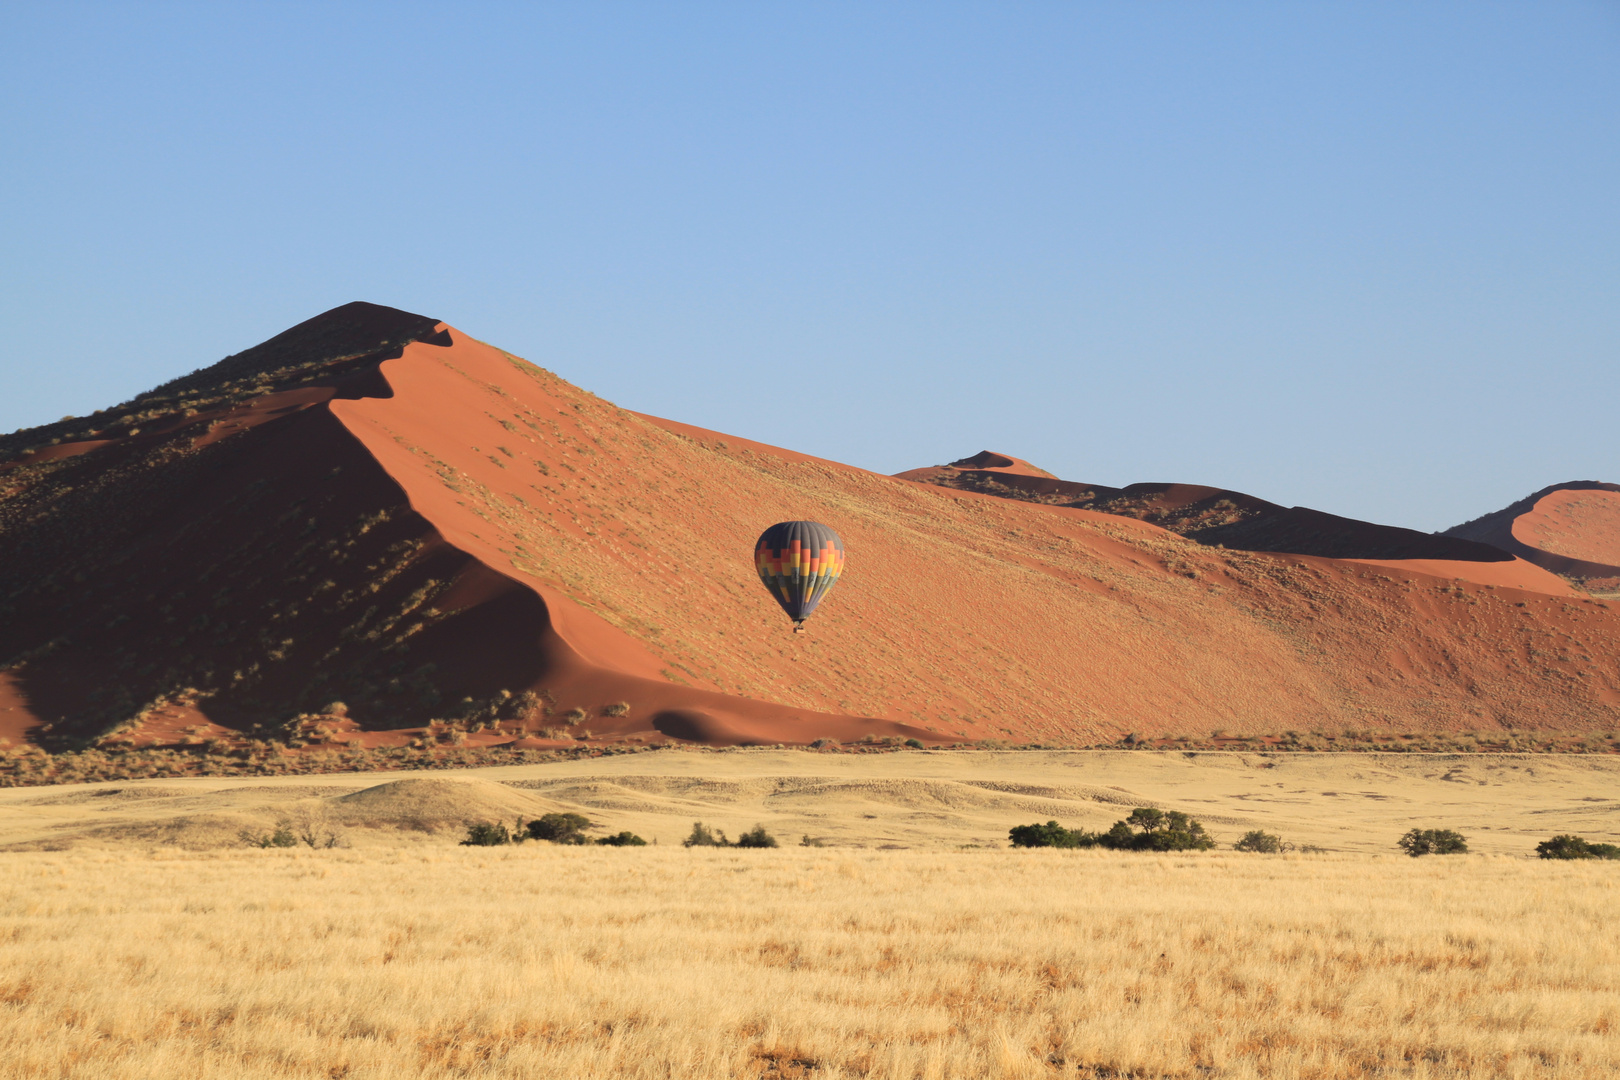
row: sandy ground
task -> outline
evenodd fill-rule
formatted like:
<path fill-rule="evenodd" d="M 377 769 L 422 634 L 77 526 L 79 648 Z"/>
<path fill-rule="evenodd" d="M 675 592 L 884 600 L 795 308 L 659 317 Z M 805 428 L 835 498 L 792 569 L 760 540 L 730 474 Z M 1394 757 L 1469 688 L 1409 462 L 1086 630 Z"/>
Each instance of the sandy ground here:
<path fill-rule="evenodd" d="M 204 778 L 0 790 L 0 848 L 54 848 L 136 843 L 201 849 L 238 845 L 241 829 L 262 830 L 290 817 L 325 819 L 355 847 L 446 844 L 458 838 L 465 821 L 531 818 L 552 810 L 580 810 L 605 830 L 628 829 L 662 845 L 676 844 L 700 820 L 734 835 L 758 823 L 789 845 L 806 836 L 840 847 L 939 849 L 1004 844 L 1011 825 L 1055 819 L 1071 827 L 1104 828 L 1140 804 L 1183 810 L 1198 816 L 1224 846 L 1255 827 L 1331 851 L 1388 854 L 1409 827 L 1449 827 L 1466 835 L 1474 852 L 1528 856 L 1537 841 L 1567 831 L 1605 842 L 1620 841 L 1620 758 L 1612 756 L 1119 752 L 906 751 L 858 755 L 768 749 L 670 750 L 571 762 L 452 771 L 350 774 L 252 779 Z"/>

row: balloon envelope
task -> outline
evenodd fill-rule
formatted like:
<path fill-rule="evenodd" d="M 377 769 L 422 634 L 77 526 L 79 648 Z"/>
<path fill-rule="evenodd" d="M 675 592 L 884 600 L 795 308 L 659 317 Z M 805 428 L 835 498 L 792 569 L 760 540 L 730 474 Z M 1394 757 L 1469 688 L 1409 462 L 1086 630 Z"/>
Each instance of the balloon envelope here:
<path fill-rule="evenodd" d="M 842 542 L 836 533 L 825 525 L 809 521 L 790 521 L 776 524 L 764 531 L 756 545 L 756 568 L 761 580 L 790 618 L 800 623 L 813 613 L 820 601 L 835 584 L 844 567 L 845 555 Z"/>

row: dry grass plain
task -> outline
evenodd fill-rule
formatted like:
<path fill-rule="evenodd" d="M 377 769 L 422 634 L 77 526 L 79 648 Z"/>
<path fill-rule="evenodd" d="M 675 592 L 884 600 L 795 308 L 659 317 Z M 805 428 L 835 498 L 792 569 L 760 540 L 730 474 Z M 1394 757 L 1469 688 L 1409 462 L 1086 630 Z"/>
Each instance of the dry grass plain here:
<path fill-rule="evenodd" d="M 1276 755 L 902 753 L 860 756 L 761 751 L 661 753 L 389 781 L 375 775 L 256 781 L 171 781 L 0 792 L 0 959 L 0 1077 L 1364 1077 L 1608 1077 L 1620 1072 L 1620 941 L 1612 932 L 1620 865 L 1526 859 L 1534 841 L 1564 830 L 1615 840 L 1615 759 Z M 1254 826 L 1334 849 L 1323 855 L 1261 856 L 986 850 L 1012 824 L 1049 817 L 1095 828 L 1142 802 L 1198 813 L 1225 842 Z M 512 816 L 553 807 L 583 809 L 608 829 L 631 828 L 662 843 L 643 849 L 454 846 L 457 809 Z M 352 847 L 323 851 L 223 848 L 242 824 L 317 811 L 348 833 Z M 760 821 L 790 843 L 805 832 L 839 846 L 756 851 L 681 849 L 673 843 L 697 817 L 733 831 Z M 1412 824 L 1459 828 L 1484 855 L 1413 860 L 1393 854 L 1393 839 Z"/>

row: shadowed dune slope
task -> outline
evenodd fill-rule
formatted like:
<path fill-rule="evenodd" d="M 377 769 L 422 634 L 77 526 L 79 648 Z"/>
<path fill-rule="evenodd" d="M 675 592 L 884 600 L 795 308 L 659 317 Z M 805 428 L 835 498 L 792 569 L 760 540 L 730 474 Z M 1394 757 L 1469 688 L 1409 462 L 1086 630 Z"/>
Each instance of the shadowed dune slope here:
<path fill-rule="evenodd" d="M 1133 518 L 897 479 L 626 411 L 439 322 L 351 304 L 232 359 L 54 436 L 19 440 L 0 469 L 0 537 L 11 556 L 0 569 L 0 736 L 54 746 L 273 738 L 373 745 L 401 742 L 447 720 L 470 745 L 561 737 L 760 743 L 881 735 L 1087 742 L 1139 734 L 1332 728 L 1464 729 L 1501 724 L 1574 730 L 1620 720 L 1620 614 L 1524 562 L 1387 555 L 1379 562 L 1218 549 Z M 754 578 L 751 547 L 765 525 L 792 517 L 822 520 L 839 530 L 851 554 L 844 578 L 800 637 Z M 1024 463 L 979 462 L 1008 481 L 1062 485 Z M 1193 506 L 1206 496 L 1162 486 L 1160 504 Z"/>

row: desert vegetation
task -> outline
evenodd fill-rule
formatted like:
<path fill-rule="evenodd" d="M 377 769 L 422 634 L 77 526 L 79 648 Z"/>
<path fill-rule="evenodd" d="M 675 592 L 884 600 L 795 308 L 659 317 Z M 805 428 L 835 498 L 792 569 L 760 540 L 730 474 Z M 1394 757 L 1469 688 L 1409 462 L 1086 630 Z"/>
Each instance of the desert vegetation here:
<path fill-rule="evenodd" d="M 1466 854 L 1468 850 L 1466 838 L 1454 830 L 1434 828 L 1422 829 L 1414 828 L 1405 833 L 1397 843 L 1401 850 L 1413 857 L 1435 854 Z"/>
<path fill-rule="evenodd" d="M 100 1077 L 373 1078 L 433 1076 L 626 1078 L 815 1077 L 953 1078 L 1020 1077 L 1501 1077 L 1594 1080 L 1620 1071 L 1620 945 L 1608 931 L 1617 883 L 1611 863 L 1475 857 L 1454 860 L 1383 857 L 1026 850 L 934 852 L 645 848 L 632 856 L 603 847 L 532 844 L 413 851 L 279 848 L 204 853 L 109 851 L 0 854 L 0 1075 Z"/>
<path fill-rule="evenodd" d="M 644 839 L 628 830 L 593 839 L 585 833 L 596 825 L 584 815 L 571 812 L 546 813 L 535 820 L 524 821 L 520 818 L 513 829 L 508 829 L 502 822 L 478 821 L 467 822 L 465 836 L 459 845 L 470 847 L 493 847 L 523 843 L 528 840 L 544 841 L 553 844 L 573 846 L 593 845 L 614 847 L 647 846 Z"/>
<path fill-rule="evenodd" d="M 1233 849 L 1240 852 L 1266 854 L 1280 854 L 1293 849 L 1293 845 L 1287 843 L 1278 835 L 1256 829 L 1248 832 L 1233 844 Z"/>
<path fill-rule="evenodd" d="M 494 847 L 513 843 L 513 836 L 504 823 L 481 821 L 468 824 L 465 838 L 460 841 L 461 846 L 480 847 Z"/>
<path fill-rule="evenodd" d="M 238 838 L 246 846 L 252 848 L 284 848 L 295 847 L 301 844 L 311 849 L 330 849 L 346 846 L 346 841 L 341 831 L 327 822 L 321 815 L 306 813 L 296 820 L 281 819 L 273 830 L 257 830 L 246 828 L 239 831 Z"/>
<path fill-rule="evenodd" d="M 756 824 L 753 828 L 742 833 L 735 842 L 731 841 L 723 830 L 712 829 L 700 822 L 695 822 L 691 832 L 681 843 L 686 847 L 700 847 L 775 848 L 779 846 L 778 841 L 768 832 L 763 824 Z M 811 846 L 807 837 L 804 846 Z"/>
<path fill-rule="evenodd" d="M 1117 822 L 1104 833 L 1065 828 L 1053 820 L 1048 823 L 1013 827 L 1008 833 L 1013 847 L 1100 848 L 1124 851 L 1199 851 L 1212 849 L 1216 844 L 1199 821 L 1180 811 L 1164 811 L 1154 807 L 1138 807 L 1126 818 Z"/>
<path fill-rule="evenodd" d="M 1539 858 L 1546 859 L 1569 860 L 1574 859 L 1597 859 L 1620 860 L 1620 845 L 1590 842 L 1581 837 L 1568 834 L 1562 834 L 1537 844 L 1536 851 Z"/>
<path fill-rule="evenodd" d="M 569 812 L 547 813 L 525 825 L 518 831 L 533 839 L 566 844 L 583 844 L 588 842 L 584 831 L 592 827 L 592 823 L 586 815 Z"/>

